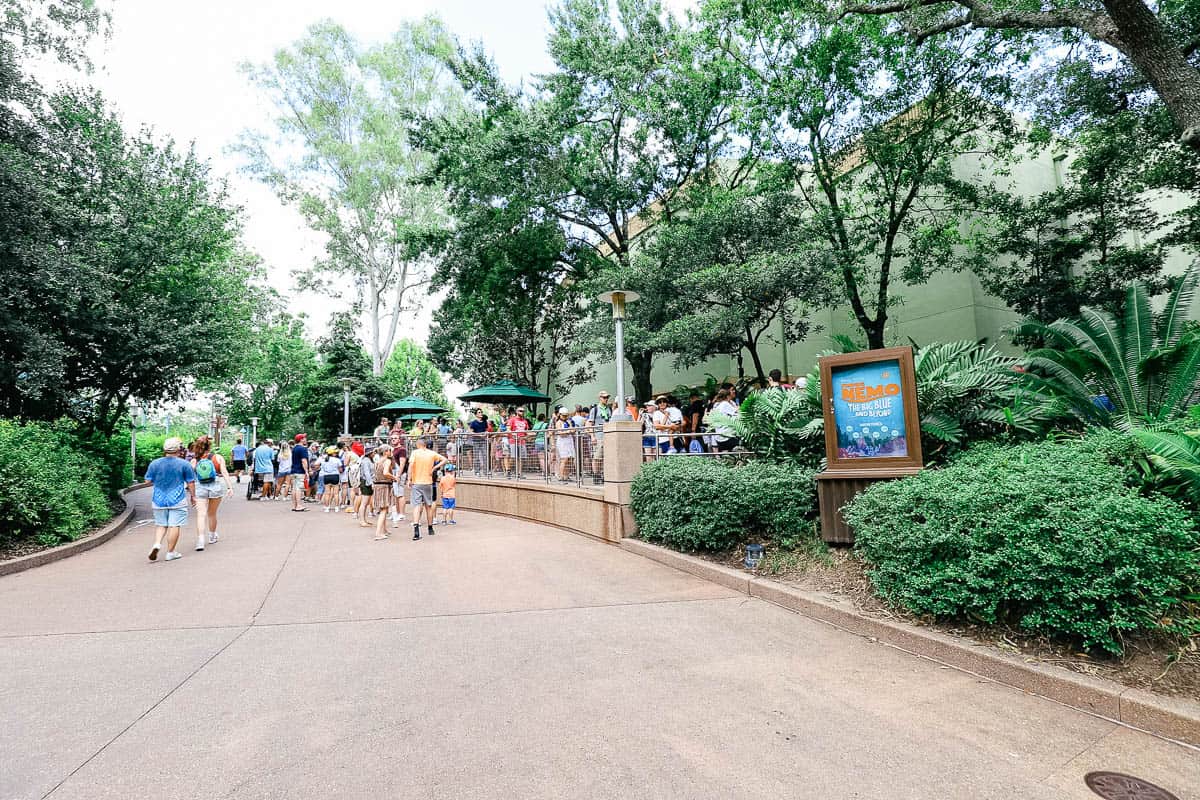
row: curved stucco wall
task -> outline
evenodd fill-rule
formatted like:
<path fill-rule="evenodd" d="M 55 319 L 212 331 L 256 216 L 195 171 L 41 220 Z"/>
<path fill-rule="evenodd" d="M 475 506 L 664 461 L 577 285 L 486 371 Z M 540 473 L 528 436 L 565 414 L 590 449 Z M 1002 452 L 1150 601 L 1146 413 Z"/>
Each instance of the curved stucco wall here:
<path fill-rule="evenodd" d="M 457 484 L 457 506 L 462 509 L 502 514 L 565 528 L 611 542 L 617 542 L 634 531 L 632 517 L 627 508 L 605 500 L 603 490 L 552 485 L 538 479 L 520 482 L 484 480 L 460 475 Z"/>

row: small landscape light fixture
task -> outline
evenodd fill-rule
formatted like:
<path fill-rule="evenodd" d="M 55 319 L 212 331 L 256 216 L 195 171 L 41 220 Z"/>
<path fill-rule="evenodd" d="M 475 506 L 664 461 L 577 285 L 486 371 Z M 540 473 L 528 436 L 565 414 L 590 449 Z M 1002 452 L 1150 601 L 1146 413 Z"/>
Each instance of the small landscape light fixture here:
<path fill-rule="evenodd" d="M 750 544 L 746 546 L 746 554 L 744 562 L 744 566 L 748 569 L 757 569 L 765 553 L 765 549 L 764 545 L 758 544 Z"/>

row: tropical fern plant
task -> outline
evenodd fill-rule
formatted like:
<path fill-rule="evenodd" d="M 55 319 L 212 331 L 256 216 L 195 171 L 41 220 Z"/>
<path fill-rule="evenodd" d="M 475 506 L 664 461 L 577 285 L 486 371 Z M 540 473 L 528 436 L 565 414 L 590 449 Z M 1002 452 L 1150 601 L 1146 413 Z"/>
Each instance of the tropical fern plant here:
<path fill-rule="evenodd" d="M 823 456 L 823 443 L 821 439 L 821 409 L 819 389 L 819 379 L 810 378 L 807 389 L 792 389 L 770 388 L 750 393 L 742 403 L 736 419 L 722 422 L 729 425 L 745 447 L 759 456 L 774 460 L 784 460 L 800 462 L 815 468 Z"/>
<path fill-rule="evenodd" d="M 1145 286 L 1135 281 L 1128 287 L 1122 316 L 1086 307 L 1079 318 L 1044 324 L 1030 321 L 1018 327 L 1018 333 L 1041 338 L 1048 345 L 1030 353 L 1027 361 L 1030 384 L 1053 395 L 1082 423 L 1129 430 L 1159 427 L 1185 415 L 1188 406 L 1196 401 L 1200 366 L 1200 320 L 1196 317 L 1195 298 L 1200 272 L 1195 266 L 1184 275 L 1160 313 L 1153 313 Z"/>
<path fill-rule="evenodd" d="M 1185 494 L 1194 506 L 1200 504 L 1200 431 L 1180 432 L 1149 430 L 1135 430 L 1132 434 L 1149 454 L 1149 459 L 1165 486 L 1173 494 Z"/>
<path fill-rule="evenodd" d="M 941 445 L 956 445 L 1005 432 L 1036 434 L 1046 427 L 1055 414 L 1051 400 L 1036 388 L 1028 386 L 1018 369 L 1020 360 L 1004 355 L 993 346 L 967 341 L 936 343 L 920 349 L 914 355 L 914 367 L 922 432 L 927 440 L 934 440 L 934 451 L 943 449 Z"/>
<path fill-rule="evenodd" d="M 967 340 L 934 344 L 918 350 L 913 357 L 924 449 L 927 459 L 934 459 L 969 442 L 1004 433 L 1039 434 L 1055 417 L 1054 401 L 1034 387 L 1027 386 L 1019 370 L 1019 360 L 1002 354 L 996 348 Z M 823 422 L 819 372 L 813 370 L 803 390 L 770 389 L 751 394 L 742 405 L 733 429 L 746 447 L 765 457 L 801 459 L 815 464 L 823 455 Z M 854 343 L 834 340 L 841 353 Z"/>

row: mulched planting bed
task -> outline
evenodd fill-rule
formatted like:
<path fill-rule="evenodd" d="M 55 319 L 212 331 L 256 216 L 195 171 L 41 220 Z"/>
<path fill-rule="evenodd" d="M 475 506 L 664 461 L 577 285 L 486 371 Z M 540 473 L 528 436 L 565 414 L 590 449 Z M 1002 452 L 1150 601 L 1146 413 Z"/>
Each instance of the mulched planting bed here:
<path fill-rule="evenodd" d="M 7 561 L 58 547 L 70 542 L 60 542 L 53 545 L 45 545 L 34 539 L 24 539 L 15 541 L 0 541 L 0 562 Z M 81 535 L 76 541 L 92 535 L 109 525 L 113 519 L 125 509 L 125 502 L 118 501 L 113 504 L 112 511 L 112 518 Z"/>
<path fill-rule="evenodd" d="M 743 567 L 744 549 L 724 554 L 706 554 L 703 558 L 802 590 L 833 595 L 850 600 L 859 612 L 868 616 L 893 619 L 970 639 L 1024 659 L 1114 681 L 1130 687 L 1193 700 L 1200 698 L 1200 639 L 1194 638 L 1183 648 L 1164 637 L 1141 635 L 1125 639 L 1126 654 L 1120 658 L 1089 655 L 1063 642 L 1014 630 L 1005 626 L 991 626 L 937 621 L 887 606 L 873 592 L 863 566 L 849 550 L 834 548 L 826 552 L 771 553 L 757 572 Z"/>

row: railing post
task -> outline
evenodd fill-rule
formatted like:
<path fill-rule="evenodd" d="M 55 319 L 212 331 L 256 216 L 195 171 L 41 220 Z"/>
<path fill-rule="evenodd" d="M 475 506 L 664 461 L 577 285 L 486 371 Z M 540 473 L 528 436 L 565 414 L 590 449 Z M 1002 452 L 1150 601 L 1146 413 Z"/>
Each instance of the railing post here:
<path fill-rule="evenodd" d="M 642 465 L 641 423 L 631 420 L 608 421 L 603 427 L 604 433 L 603 467 L 604 477 L 604 499 L 612 506 L 614 518 L 610 520 L 610 528 L 617 528 L 623 538 L 637 531 L 629 506 L 631 485 Z"/>

